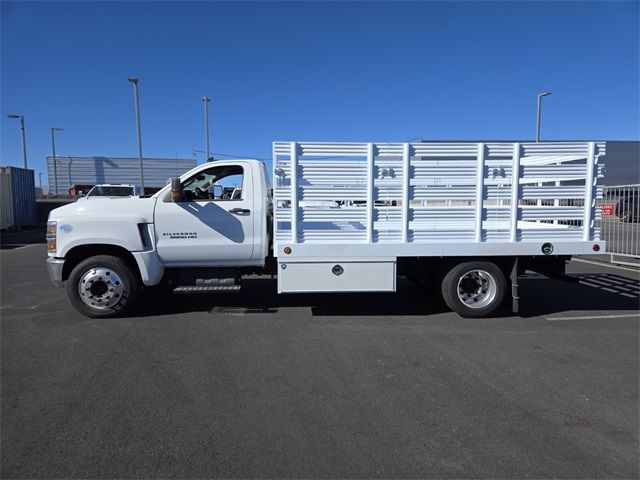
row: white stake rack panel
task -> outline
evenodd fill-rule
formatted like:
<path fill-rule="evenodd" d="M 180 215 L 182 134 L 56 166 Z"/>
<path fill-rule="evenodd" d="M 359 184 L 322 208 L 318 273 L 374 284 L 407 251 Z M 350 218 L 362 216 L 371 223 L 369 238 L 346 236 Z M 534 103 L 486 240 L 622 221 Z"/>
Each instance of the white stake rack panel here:
<path fill-rule="evenodd" d="M 322 257 L 331 256 L 375 257 L 380 256 L 541 255 L 543 244 L 552 243 L 553 254 L 593 253 L 594 243 L 605 249 L 594 221 L 600 217 L 595 200 L 602 198 L 602 187 L 596 186 L 605 169 L 598 159 L 605 154 L 605 142 L 477 143 L 355 143 L 273 142 L 274 220 L 274 252 L 281 257 L 286 246 L 292 249 L 290 256 Z"/>

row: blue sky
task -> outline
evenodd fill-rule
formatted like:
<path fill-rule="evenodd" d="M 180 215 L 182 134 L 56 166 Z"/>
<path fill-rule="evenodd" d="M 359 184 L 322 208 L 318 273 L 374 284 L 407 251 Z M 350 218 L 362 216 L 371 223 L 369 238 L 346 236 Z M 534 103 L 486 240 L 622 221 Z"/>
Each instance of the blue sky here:
<path fill-rule="evenodd" d="M 139 76 L 144 156 L 192 158 L 192 150 L 204 150 L 202 95 L 213 97 L 210 109 L 212 152 L 269 158 L 273 140 L 404 141 L 420 137 L 427 139 L 534 138 L 536 94 L 547 89 L 554 94 L 544 100 L 543 139 L 639 139 L 639 2 L 354 2 L 350 3 L 194 2 L 2 2 L 1 141 L 0 164 L 22 166 L 18 121 L 5 118 L 8 113 L 25 115 L 30 167 L 44 172 L 44 157 L 50 154 L 50 127 L 66 128 L 56 137 L 59 155 L 136 156 L 133 96 L 128 76 Z"/>

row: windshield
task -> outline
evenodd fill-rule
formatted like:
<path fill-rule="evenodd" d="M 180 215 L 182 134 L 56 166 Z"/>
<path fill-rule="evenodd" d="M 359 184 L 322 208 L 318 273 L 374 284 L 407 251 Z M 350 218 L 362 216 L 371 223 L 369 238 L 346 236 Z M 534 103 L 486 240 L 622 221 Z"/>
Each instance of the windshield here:
<path fill-rule="evenodd" d="M 95 186 L 86 196 L 132 196 L 132 187 L 124 186 Z"/>

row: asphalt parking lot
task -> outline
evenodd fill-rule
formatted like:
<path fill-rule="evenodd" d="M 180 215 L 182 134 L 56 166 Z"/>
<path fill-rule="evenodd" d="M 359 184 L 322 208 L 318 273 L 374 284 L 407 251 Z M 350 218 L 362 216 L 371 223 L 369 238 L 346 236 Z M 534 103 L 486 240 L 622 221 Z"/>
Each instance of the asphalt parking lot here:
<path fill-rule="evenodd" d="M 44 244 L 37 244 L 0 251 L 2 289 L 1 310 L 1 478 L 131 478 L 136 477 L 316 478 L 407 477 L 485 478 L 638 478 L 639 318 L 640 279 L 636 271 L 573 261 L 569 271 L 580 284 L 530 277 L 521 280 L 522 315 L 479 320 L 461 319 L 433 302 L 430 295 L 401 280 L 397 294 L 364 294 L 277 296 L 272 279 L 248 280 L 239 294 L 204 296 L 147 296 L 136 317 L 111 320 L 90 320 L 73 311 L 63 290 L 52 286 L 46 277 Z"/>

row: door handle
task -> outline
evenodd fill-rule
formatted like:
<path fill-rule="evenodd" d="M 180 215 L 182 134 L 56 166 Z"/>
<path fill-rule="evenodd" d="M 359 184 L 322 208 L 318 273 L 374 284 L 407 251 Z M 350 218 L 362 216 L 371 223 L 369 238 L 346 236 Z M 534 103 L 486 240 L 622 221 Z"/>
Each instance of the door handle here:
<path fill-rule="evenodd" d="M 229 213 L 236 214 L 246 214 L 250 213 L 250 209 L 238 208 L 234 208 L 230 210 L 229 209 Z"/>

